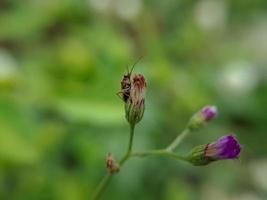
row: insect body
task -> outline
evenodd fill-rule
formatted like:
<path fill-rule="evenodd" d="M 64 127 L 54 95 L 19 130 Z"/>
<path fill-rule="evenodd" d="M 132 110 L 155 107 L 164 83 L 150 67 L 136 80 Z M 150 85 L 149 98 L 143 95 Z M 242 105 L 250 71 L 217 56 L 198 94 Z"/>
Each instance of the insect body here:
<path fill-rule="evenodd" d="M 123 76 L 123 78 L 121 82 L 121 90 L 122 98 L 124 102 L 127 102 L 130 96 L 131 84 L 131 73 L 127 73 L 127 74 Z"/>

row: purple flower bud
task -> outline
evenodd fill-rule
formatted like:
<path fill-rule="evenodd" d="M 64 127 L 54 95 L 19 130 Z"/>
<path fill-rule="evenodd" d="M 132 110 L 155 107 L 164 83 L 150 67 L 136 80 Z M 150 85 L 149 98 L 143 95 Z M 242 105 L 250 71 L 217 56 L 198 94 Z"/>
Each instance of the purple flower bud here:
<path fill-rule="evenodd" d="M 235 137 L 236 136 L 231 135 L 227 135 L 220 138 L 216 141 L 212 143 L 207 145 L 205 151 L 205 156 L 212 159 L 216 160 L 229 159 L 233 159 L 238 158 L 241 150 L 241 146 Z"/>
<path fill-rule="evenodd" d="M 196 130 L 203 126 L 205 123 L 210 121 L 214 119 L 218 114 L 217 107 L 215 106 L 206 106 L 192 116 L 189 122 L 188 127 L 192 130 Z"/>
<path fill-rule="evenodd" d="M 202 109 L 201 113 L 205 121 L 209 121 L 213 119 L 217 116 L 218 113 L 217 108 L 216 106 L 206 106 Z"/>
<path fill-rule="evenodd" d="M 235 137 L 235 136 L 231 135 L 227 135 L 220 138 L 216 141 L 212 143 L 204 145 L 200 145 L 194 148 L 191 152 L 187 159 L 191 164 L 198 166 L 206 165 L 214 161 L 229 159 L 235 159 L 239 157 L 241 150 L 241 146 Z"/>
<path fill-rule="evenodd" d="M 201 113 L 205 121 L 209 121 L 213 119 L 217 116 L 218 113 L 217 108 L 216 106 L 205 106 L 201 111 Z"/>

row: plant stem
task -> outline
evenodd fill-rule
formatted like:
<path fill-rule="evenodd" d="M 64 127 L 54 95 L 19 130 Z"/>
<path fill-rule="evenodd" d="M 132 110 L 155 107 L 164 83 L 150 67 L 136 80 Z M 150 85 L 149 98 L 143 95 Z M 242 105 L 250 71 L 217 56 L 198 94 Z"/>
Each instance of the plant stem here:
<path fill-rule="evenodd" d="M 166 149 L 166 151 L 172 152 L 182 141 L 190 132 L 190 130 L 191 129 L 188 128 L 184 129 L 182 133 L 178 135 L 175 139 Z"/>
<path fill-rule="evenodd" d="M 112 174 L 106 174 L 101 181 L 96 190 L 94 195 L 93 196 L 93 200 L 95 200 L 99 199 L 102 194 L 106 188 L 110 181 L 112 177 Z M 121 168 L 125 162 L 130 158 L 132 150 L 134 134 L 134 131 L 135 125 L 131 125 L 130 128 L 130 135 L 129 139 L 128 148 L 126 153 L 120 161 L 119 164 Z"/>
<path fill-rule="evenodd" d="M 134 136 L 134 131 L 135 127 L 134 125 L 132 126 L 131 124 L 130 129 L 130 135 L 127 152 L 126 153 L 120 161 L 119 164 L 121 168 L 127 160 L 132 157 L 141 157 L 157 155 L 160 156 L 166 156 L 174 158 L 180 160 L 186 161 L 186 157 L 181 156 L 173 152 L 173 151 L 182 141 L 190 132 L 190 129 L 186 128 L 181 134 L 177 136 L 173 142 L 165 149 L 157 150 L 153 150 L 149 151 L 132 153 L 133 140 Z M 107 174 L 102 180 L 98 186 L 95 193 L 93 197 L 93 200 L 95 200 L 99 199 L 109 183 L 112 177 L 112 174 Z"/>
<path fill-rule="evenodd" d="M 110 181 L 112 176 L 111 174 L 106 174 L 101 181 L 98 186 L 97 189 L 96 189 L 92 199 L 96 200 L 99 199 L 102 193 L 105 189 Z"/>
<path fill-rule="evenodd" d="M 135 125 L 131 125 L 130 128 L 130 137 L 128 146 L 128 150 L 126 154 L 126 155 L 130 155 L 132 150 L 133 142 L 134 133 Z M 122 161 L 124 160 L 120 161 L 123 163 Z"/>
<path fill-rule="evenodd" d="M 175 153 L 169 151 L 165 149 L 161 149 L 163 150 L 153 150 L 149 151 L 141 152 L 132 153 L 131 156 L 132 157 L 137 157 L 154 156 L 166 156 L 174 158 L 179 160 L 183 160 L 186 161 L 186 158 Z"/>

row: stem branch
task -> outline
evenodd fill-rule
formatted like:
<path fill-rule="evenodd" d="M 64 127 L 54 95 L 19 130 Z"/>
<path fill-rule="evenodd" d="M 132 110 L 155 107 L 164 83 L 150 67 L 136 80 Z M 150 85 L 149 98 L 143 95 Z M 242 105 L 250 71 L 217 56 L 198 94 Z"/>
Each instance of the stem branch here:
<path fill-rule="evenodd" d="M 131 154 L 131 157 L 138 157 L 155 156 L 166 156 L 174 158 L 179 160 L 183 160 L 186 161 L 186 158 L 177 154 L 173 152 L 171 152 L 165 149 L 161 149 L 163 150 L 155 150 L 140 152 L 136 152 Z"/>
<path fill-rule="evenodd" d="M 141 152 L 138 152 L 132 153 L 133 140 L 134 136 L 134 130 L 135 126 L 133 125 L 134 126 L 130 126 L 130 135 L 127 152 L 126 153 L 120 161 L 119 164 L 121 168 L 123 165 L 129 158 L 133 157 L 137 157 L 156 156 L 166 156 L 174 158 L 180 160 L 186 161 L 186 158 L 177 154 L 173 152 L 186 136 L 190 133 L 190 129 L 188 128 L 184 129 L 181 134 L 178 135 L 175 139 L 167 148 L 159 150 L 153 150 Z M 95 193 L 93 197 L 93 200 L 95 200 L 99 199 L 102 194 L 109 183 L 112 177 L 112 174 L 107 174 L 102 180 L 98 186 Z"/>
<path fill-rule="evenodd" d="M 166 149 L 166 151 L 173 152 L 171 151 L 175 150 L 176 147 L 177 149 L 177 147 L 182 141 L 190 132 L 190 129 L 189 128 L 185 128 L 182 132 L 182 133 L 178 135 L 175 139 Z"/>
<path fill-rule="evenodd" d="M 93 196 L 93 200 L 95 200 L 99 199 L 102 194 L 106 188 L 110 181 L 112 177 L 112 174 L 106 174 L 101 181 L 96 190 L 94 195 Z M 135 126 L 133 125 L 131 125 L 130 128 L 130 136 L 128 146 L 128 148 L 126 153 L 120 161 L 119 164 L 121 168 L 125 162 L 130 158 L 132 150 L 134 134 L 134 130 Z"/>

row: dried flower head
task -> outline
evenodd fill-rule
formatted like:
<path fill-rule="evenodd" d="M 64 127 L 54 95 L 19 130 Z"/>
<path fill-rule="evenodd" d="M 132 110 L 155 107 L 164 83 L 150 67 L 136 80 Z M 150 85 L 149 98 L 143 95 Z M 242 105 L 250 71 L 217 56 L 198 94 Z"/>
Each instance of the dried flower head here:
<path fill-rule="evenodd" d="M 241 150 L 241 146 L 235 136 L 231 135 L 227 135 L 220 138 L 216 141 L 212 143 L 198 146 L 193 149 L 188 157 L 188 161 L 192 163 L 194 165 L 204 165 L 208 164 L 213 161 L 223 160 L 228 159 L 235 159 L 239 157 Z"/>
<path fill-rule="evenodd" d="M 119 172 L 120 168 L 118 163 L 116 162 L 111 153 L 110 152 L 107 156 L 106 161 L 106 166 L 110 174 L 114 174 L 118 172 Z"/>
<path fill-rule="evenodd" d="M 140 74 L 136 75 L 134 75 L 132 81 L 131 85 L 130 96 L 125 105 L 126 117 L 126 118 L 131 125 L 134 125 L 139 122 L 142 118 L 144 113 L 145 107 L 145 102 L 146 86 L 146 82 L 144 76 Z"/>

